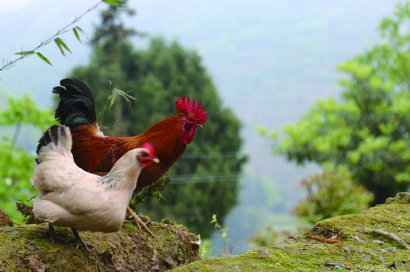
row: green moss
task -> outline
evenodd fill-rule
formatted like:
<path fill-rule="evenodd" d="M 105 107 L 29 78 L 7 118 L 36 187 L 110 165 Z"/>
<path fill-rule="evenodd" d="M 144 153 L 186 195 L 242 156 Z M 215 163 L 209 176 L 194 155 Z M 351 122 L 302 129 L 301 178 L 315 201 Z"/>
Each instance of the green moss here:
<path fill-rule="evenodd" d="M 123 226 L 124 229 L 128 231 L 137 231 L 141 229 L 136 225 L 137 224 L 132 223 L 125 223 Z"/>
<path fill-rule="evenodd" d="M 320 222 L 303 236 L 292 237 L 276 246 L 267 248 L 258 248 L 241 255 L 228 258 L 221 258 L 199 260 L 175 271 L 313 271 L 317 271 L 338 269 L 360 271 L 386 271 L 393 267 L 400 271 L 410 271 L 410 252 L 400 243 L 388 237 L 375 233 L 374 230 L 381 230 L 396 235 L 410 245 L 410 203 L 402 199 L 409 199 L 410 194 L 401 195 L 388 201 L 389 204 L 376 206 L 359 214 L 334 217 Z M 324 243 L 309 239 L 313 237 L 340 239 L 338 243 Z"/>
<path fill-rule="evenodd" d="M 52 244 L 48 237 L 48 229 L 47 224 L 0 228 L 0 267 L 7 271 L 29 270 L 40 271 L 50 268 L 54 271 L 77 271 L 80 267 L 82 271 L 132 271 L 136 268 L 142 271 L 156 270 L 161 271 L 177 267 L 176 271 L 316 271 L 339 269 L 361 271 L 386 271 L 392 267 L 399 271 L 410 271 L 410 250 L 405 249 L 410 242 L 410 195 L 402 194 L 388 201 L 389 204 L 377 206 L 359 214 L 335 217 L 320 222 L 304 235 L 295 236 L 274 247 L 258 248 L 238 256 L 226 255 L 218 258 L 201 260 L 182 267 L 186 263 L 199 259 L 197 236 L 188 232 L 185 227 L 181 227 L 171 220 L 166 220 L 161 223 L 152 222 L 149 226 L 154 233 L 155 238 L 131 224 L 126 224 L 120 232 L 111 234 L 93 233 L 80 233 L 84 240 L 94 246 L 91 253 L 77 249 L 72 245 L 59 241 Z M 74 238 L 70 230 L 66 228 L 57 228 L 57 236 L 72 243 Z M 339 243 L 324 243 L 313 240 L 308 237 L 340 239 Z M 398 236 L 402 241 L 380 234 L 375 230 L 380 230 Z"/>

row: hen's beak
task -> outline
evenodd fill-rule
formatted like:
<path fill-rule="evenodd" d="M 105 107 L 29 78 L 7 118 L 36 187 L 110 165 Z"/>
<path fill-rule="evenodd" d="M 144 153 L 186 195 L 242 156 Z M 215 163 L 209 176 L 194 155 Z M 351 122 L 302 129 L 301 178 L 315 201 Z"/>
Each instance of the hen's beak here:
<path fill-rule="evenodd" d="M 151 160 L 155 163 L 159 163 L 160 162 L 158 158 L 154 158 Z"/>

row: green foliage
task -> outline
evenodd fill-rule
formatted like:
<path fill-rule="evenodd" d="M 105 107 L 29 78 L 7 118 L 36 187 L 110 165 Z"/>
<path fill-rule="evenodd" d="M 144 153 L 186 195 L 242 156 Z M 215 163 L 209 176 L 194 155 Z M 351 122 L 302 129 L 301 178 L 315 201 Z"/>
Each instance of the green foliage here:
<path fill-rule="evenodd" d="M 177 113 L 175 106 L 176 99 L 184 95 L 189 95 L 201 100 L 208 114 L 208 120 L 203 129 L 199 129 L 193 142 L 188 145 L 184 155 L 169 173 L 171 181 L 163 195 L 164 200 L 148 199 L 137 207 L 156 221 L 167 216 L 187 226 L 193 232 L 200 233 L 203 238 L 209 238 L 213 230 L 207 222 L 215 212 L 222 223 L 224 218 L 237 202 L 239 172 L 246 159 L 239 154 L 243 142 L 239 135 L 241 124 L 230 109 L 225 108 L 211 79 L 201 61 L 201 57 L 195 52 L 184 48 L 176 42 L 168 43 L 160 38 L 152 38 L 147 48 L 136 50 L 128 38 L 140 32 L 125 28 L 119 16 L 123 11 L 132 16 L 133 12 L 124 7 L 120 9 L 111 7 L 101 13 L 102 23 L 96 30 L 91 43 L 93 50 L 89 65 L 75 68 L 70 75 L 86 82 L 93 91 L 98 117 L 104 116 L 99 122 L 105 134 L 118 136 L 139 134 L 158 121 Z M 121 89 L 124 93 L 136 98 L 129 107 L 124 99 L 106 100 L 113 88 Z"/>
<path fill-rule="evenodd" d="M 346 167 L 338 167 L 337 169 L 327 166 L 321 174 L 313 176 L 302 181 L 301 186 L 307 192 L 307 197 L 299 202 L 297 206 L 294 208 L 293 213 L 306 222 L 313 224 L 325 219 L 339 215 L 357 213 L 369 207 L 370 202 L 373 200 L 373 195 L 362 186 L 357 185 L 351 180 L 351 175 Z"/>
<path fill-rule="evenodd" d="M 39 110 L 34 102 L 28 94 L 24 94 L 21 98 L 8 98 L 8 107 L 4 111 L 0 112 L 0 126 L 18 126 L 23 124 L 26 125 L 32 125 L 41 129 L 44 130 L 49 127 L 48 125 L 55 122 L 52 116 L 51 112 L 47 111 Z"/>
<path fill-rule="evenodd" d="M 285 136 L 281 138 L 274 137 L 274 148 L 276 153 L 284 155 L 290 160 L 300 163 L 312 161 L 322 164 L 328 162 L 346 165 L 353 175 L 353 179 L 375 193 L 375 199 L 373 204 L 384 202 L 386 198 L 395 194 L 399 191 L 406 191 L 410 182 L 410 141 L 409 137 L 410 127 L 410 72 L 408 64 L 410 60 L 410 52 L 407 48 L 410 44 L 410 35 L 407 34 L 406 29 L 410 21 L 410 3 L 397 4 L 397 8 L 393 18 L 383 19 L 379 27 L 381 35 L 387 41 L 383 44 L 375 46 L 367 52 L 339 65 L 339 70 L 349 76 L 339 82 L 344 89 L 341 100 L 331 99 L 319 100 L 298 123 L 284 127 L 283 131 Z"/>
<path fill-rule="evenodd" d="M 18 200 L 26 202 L 34 196 L 35 192 L 31 185 L 30 181 L 35 165 L 35 156 L 30 154 L 21 147 L 17 146 L 16 143 L 22 126 L 25 125 L 39 129 L 44 130 L 51 124 L 55 122 L 50 111 L 39 110 L 28 94 L 20 98 L 9 98 L 8 102 L 8 106 L 4 111 L 0 112 L 0 125 L 3 131 L 11 127 L 15 129 L 12 137 L 8 136 L 3 136 L 0 141 L 0 165 L 2 166 L 0 169 L 0 208 L 4 210 L 16 224 L 22 222 L 22 215 L 17 211 L 15 203 Z"/>
<path fill-rule="evenodd" d="M 144 203 L 145 199 L 150 196 L 154 197 L 155 199 L 159 200 L 164 198 L 162 194 L 164 190 L 166 190 L 167 185 L 169 184 L 171 180 L 169 176 L 165 176 L 161 178 L 156 182 L 150 186 L 144 188 L 134 195 L 131 201 L 130 206 L 132 208 L 136 206 L 141 203 Z"/>
<path fill-rule="evenodd" d="M 227 248 L 227 237 L 229 228 L 225 227 L 224 227 L 217 221 L 217 217 L 214 213 L 212 216 L 212 220 L 209 222 L 212 224 L 214 224 L 214 228 L 218 229 L 220 231 L 224 246 L 223 253 L 227 253 L 226 246 Z"/>
<path fill-rule="evenodd" d="M 201 259 L 205 259 L 209 258 L 212 252 L 212 247 L 211 249 L 212 244 L 212 240 L 210 239 L 203 239 L 205 240 L 201 240 L 201 244 L 199 250 L 199 254 L 201 258 Z"/>

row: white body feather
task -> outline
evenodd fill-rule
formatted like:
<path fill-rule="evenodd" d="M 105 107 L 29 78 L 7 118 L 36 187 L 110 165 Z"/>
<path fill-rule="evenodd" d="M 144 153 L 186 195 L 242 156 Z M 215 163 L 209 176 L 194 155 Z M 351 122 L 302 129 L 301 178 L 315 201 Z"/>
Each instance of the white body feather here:
<path fill-rule="evenodd" d="M 131 150 L 118 160 L 110 172 L 104 178 L 87 172 L 81 169 L 75 164 L 71 151 L 72 142 L 70 130 L 66 127 L 62 127 L 65 131 L 66 136 L 58 135 L 58 144 L 51 142 L 40 148 L 38 159 L 39 163 L 36 168 L 32 180 L 32 184 L 39 193 L 34 203 L 33 211 L 36 218 L 60 226 L 72 227 L 81 231 L 115 232 L 119 230 L 125 218 L 126 210 L 136 185 L 138 176 L 142 168 L 137 159 L 137 155 L 141 152 L 141 148 Z"/>

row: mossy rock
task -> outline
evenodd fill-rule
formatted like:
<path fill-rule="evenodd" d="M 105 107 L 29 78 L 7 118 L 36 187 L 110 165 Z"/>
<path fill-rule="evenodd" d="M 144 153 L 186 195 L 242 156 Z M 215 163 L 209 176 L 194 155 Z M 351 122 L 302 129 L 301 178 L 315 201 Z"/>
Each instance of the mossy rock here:
<path fill-rule="evenodd" d="M 48 225 L 44 224 L 36 225 L 37 224 L 12 227 L 0 227 L 0 271 L 163 271 L 187 264 L 199 259 L 198 236 L 188 232 L 186 228 L 180 226 L 169 220 L 163 223 L 152 222 L 149 226 L 156 237 L 151 236 L 146 232 L 140 230 L 131 223 L 126 223 L 120 232 L 107 234 L 84 232 L 79 233 L 85 241 L 92 246 L 90 253 L 83 248 L 77 249 L 74 244 L 74 236 L 68 228 L 56 228 L 56 240 L 54 244 L 50 242 L 48 234 Z"/>
<path fill-rule="evenodd" d="M 321 221 L 303 236 L 294 236 L 273 247 L 258 248 L 241 255 L 196 261 L 184 267 L 175 269 L 175 271 L 324 271 L 329 270 L 352 271 L 410 271 L 410 193 L 400 193 L 394 198 L 388 199 L 385 205 L 378 205 L 359 214 L 340 216 Z"/>

